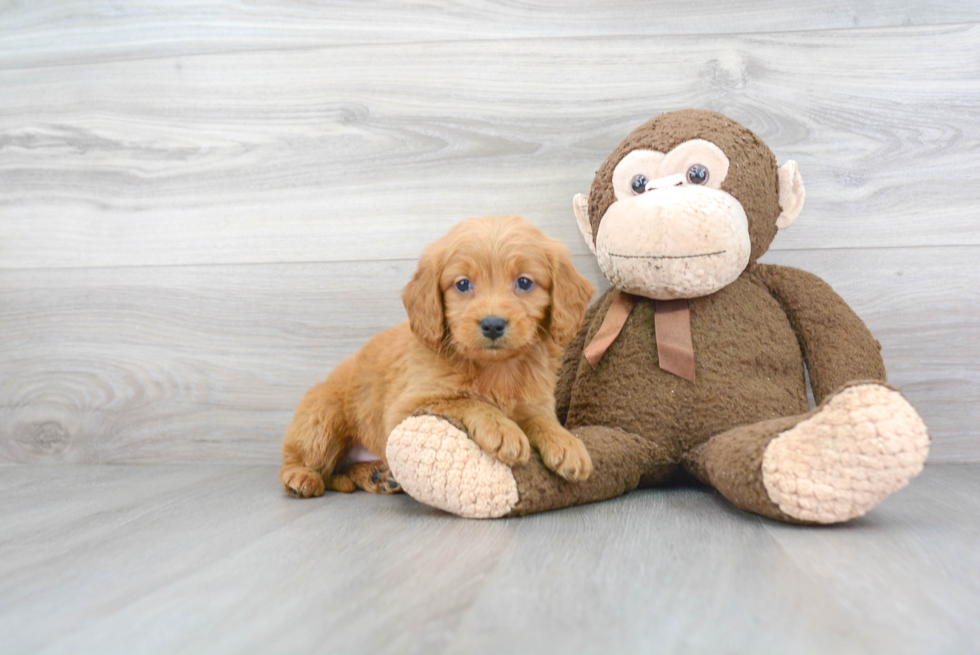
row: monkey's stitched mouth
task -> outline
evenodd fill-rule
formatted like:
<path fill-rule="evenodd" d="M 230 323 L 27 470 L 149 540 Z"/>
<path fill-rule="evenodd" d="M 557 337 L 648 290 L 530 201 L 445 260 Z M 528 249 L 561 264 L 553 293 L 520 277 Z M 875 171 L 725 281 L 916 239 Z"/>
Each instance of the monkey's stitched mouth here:
<path fill-rule="evenodd" d="M 657 260 L 670 259 L 683 259 L 707 257 L 715 256 L 723 254 L 728 251 L 723 250 L 715 252 L 695 255 L 675 256 L 649 256 L 629 255 L 610 253 L 610 256 L 615 257 L 631 259 L 653 259 Z"/>

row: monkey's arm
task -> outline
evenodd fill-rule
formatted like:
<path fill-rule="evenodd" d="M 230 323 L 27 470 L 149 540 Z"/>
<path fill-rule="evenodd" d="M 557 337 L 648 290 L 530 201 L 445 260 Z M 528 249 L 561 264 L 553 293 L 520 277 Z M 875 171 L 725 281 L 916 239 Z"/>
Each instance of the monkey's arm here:
<path fill-rule="evenodd" d="M 849 381 L 858 380 L 886 380 L 886 372 L 880 353 L 881 346 L 858 316 L 830 286 L 816 275 L 795 268 L 773 265 L 756 265 L 750 269 L 750 275 L 758 282 L 764 285 L 782 306 L 800 342 L 814 395 L 817 403 Z"/>
<path fill-rule="evenodd" d="M 576 335 L 563 351 L 561 366 L 555 393 L 556 403 L 556 412 L 559 423 L 563 426 L 566 421 L 571 398 L 572 388 L 575 380 L 590 327 L 605 296 L 603 295 L 596 299 L 586 312 L 583 322 Z"/>

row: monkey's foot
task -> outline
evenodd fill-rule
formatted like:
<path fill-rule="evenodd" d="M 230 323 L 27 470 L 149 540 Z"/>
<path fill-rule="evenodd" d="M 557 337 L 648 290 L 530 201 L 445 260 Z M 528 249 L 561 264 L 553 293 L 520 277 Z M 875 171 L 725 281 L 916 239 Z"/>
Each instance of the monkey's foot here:
<path fill-rule="evenodd" d="M 762 469 L 764 486 L 770 498 L 785 514 L 800 520 L 821 523 L 842 522 L 862 515 L 887 496 L 904 486 L 922 470 L 928 453 L 929 436 L 923 422 L 911 405 L 896 391 L 882 385 L 870 383 L 846 388 L 825 402 L 814 415 L 781 434 L 770 442 L 763 455 Z"/>
<path fill-rule="evenodd" d="M 510 512 L 519 500 L 517 484 L 510 468 L 483 450 L 463 432 L 444 419 L 429 415 L 409 417 L 398 425 L 388 437 L 386 456 L 391 471 L 405 492 L 420 502 L 466 518 L 498 518 Z"/>

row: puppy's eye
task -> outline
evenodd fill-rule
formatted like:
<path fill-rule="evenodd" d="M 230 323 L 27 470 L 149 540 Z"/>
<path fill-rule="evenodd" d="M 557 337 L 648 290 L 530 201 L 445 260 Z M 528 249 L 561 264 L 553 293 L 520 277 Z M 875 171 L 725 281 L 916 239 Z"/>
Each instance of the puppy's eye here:
<path fill-rule="evenodd" d="M 471 290 L 471 284 L 469 280 L 464 278 L 459 280 L 455 284 L 455 288 L 461 293 L 465 293 Z"/>
<path fill-rule="evenodd" d="M 518 288 L 524 291 L 529 291 L 533 287 L 534 283 L 530 278 L 522 276 L 518 278 L 517 283 Z"/>

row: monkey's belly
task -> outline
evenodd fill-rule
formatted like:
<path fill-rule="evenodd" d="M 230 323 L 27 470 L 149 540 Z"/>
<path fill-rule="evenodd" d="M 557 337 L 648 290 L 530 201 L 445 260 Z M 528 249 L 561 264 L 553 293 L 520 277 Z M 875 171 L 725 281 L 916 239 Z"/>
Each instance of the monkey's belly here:
<path fill-rule="evenodd" d="M 608 350 L 595 371 L 582 359 L 573 389 L 567 422 L 569 426 L 603 425 L 654 438 L 680 452 L 732 427 L 804 412 L 807 408 L 803 361 L 797 338 L 782 309 L 770 295 L 754 284 L 740 279 L 714 295 L 691 301 L 691 328 L 695 352 L 696 378 L 695 384 L 660 369 L 657 356 L 653 303 L 645 300 L 638 303 L 619 337 Z"/>

